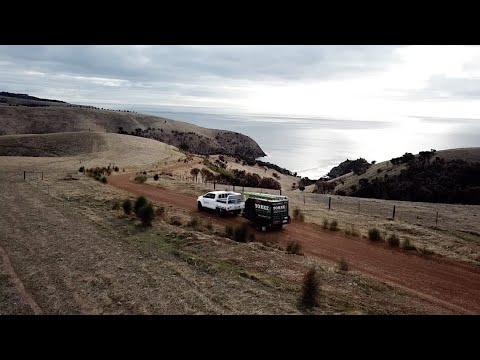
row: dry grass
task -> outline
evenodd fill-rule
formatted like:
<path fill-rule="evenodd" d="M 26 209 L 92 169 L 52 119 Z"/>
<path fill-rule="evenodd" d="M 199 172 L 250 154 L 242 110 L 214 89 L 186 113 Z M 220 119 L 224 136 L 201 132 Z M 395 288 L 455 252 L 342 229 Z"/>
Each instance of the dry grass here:
<path fill-rule="evenodd" d="M 134 217 L 127 217 L 112 209 L 112 204 L 120 199 L 130 198 L 128 193 L 92 180 L 77 172 L 81 165 L 89 168 L 113 163 L 133 174 L 138 171 L 184 171 L 196 165 L 194 161 L 178 163 L 185 156 L 174 148 L 151 140 L 115 134 L 101 134 L 105 145 L 100 151 L 69 157 L 56 158 L 0 157 L 0 200 L 7 206 L 0 210 L 0 245 L 8 250 L 13 262 L 19 264 L 19 274 L 45 313 L 172 314 L 298 314 L 297 300 L 300 295 L 303 276 L 313 265 L 322 276 L 322 295 L 314 312 L 320 314 L 354 313 L 373 314 L 418 314 L 448 313 L 444 309 L 353 272 L 338 272 L 331 263 L 304 256 L 291 256 L 276 248 L 275 239 L 259 239 L 273 248 L 256 242 L 242 243 L 232 242 L 217 234 L 224 230 L 216 223 L 208 234 L 184 225 L 175 226 L 156 218 L 149 229 L 140 230 Z M 325 208 L 323 200 L 315 205 L 310 194 L 306 193 L 306 205 L 299 190 L 282 192 L 291 197 L 291 210 L 296 206 L 305 214 L 305 221 L 321 223 L 323 218 L 335 218 L 342 224 L 351 224 L 364 232 L 373 226 L 413 237 L 418 251 L 445 250 L 447 254 L 462 254 L 462 258 L 469 259 L 479 253 L 475 235 L 480 233 L 477 223 L 472 224 L 464 215 L 478 208 L 460 206 L 448 211 L 460 231 L 454 233 L 444 230 L 443 222 L 439 229 L 410 223 L 396 218 L 394 222 L 382 218 Z M 183 224 L 187 224 L 192 214 L 180 209 L 166 208 L 164 219 L 176 218 Z M 23 170 L 40 169 L 44 170 L 45 180 L 23 182 Z M 181 191 L 187 183 L 162 175 L 158 182 Z M 69 172 L 79 177 L 79 181 L 62 181 Z M 402 204 L 411 211 L 423 204 Z M 202 184 L 185 191 L 200 191 Z M 57 283 L 65 286 L 52 287 L 51 278 Z M 449 244 L 457 244 L 456 248 L 445 249 Z M 42 241 L 31 241 L 40 235 Z"/>

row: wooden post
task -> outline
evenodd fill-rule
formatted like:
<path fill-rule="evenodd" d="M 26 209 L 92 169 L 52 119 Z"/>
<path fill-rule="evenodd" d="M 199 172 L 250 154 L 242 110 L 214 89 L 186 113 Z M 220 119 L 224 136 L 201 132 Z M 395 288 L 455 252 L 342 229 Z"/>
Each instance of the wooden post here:
<path fill-rule="evenodd" d="M 304 204 L 305 206 L 305 194 L 302 190 L 303 196 Z"/>
<path fill-rule="evenodd" d="M 24 180 L 26 180 L 26 171 L 24 171 Z"/>
<path fill-rule="evenodd" d="M 216 186 L 215 188 L 216 183 L 215 179 L 213 182 L 213 187 L 215 191 Z"/>
<path fill-rule="evenodd" d="M 280 193 L 278 194 L 282 195 L 282 191 L 283 190 L 279 189 Z"/>
<path fill-rule="evenodd" d="M 438 210 L 436 213 L 436 223 L 435 227 L 437 227 L 438 221 Z"/>
<path fill-rule="evenodd" d="M 358 215 L 360 212 L 360 200 L 358 203 Z"/>
<path fill-rule="evenodd" d="M 331 197 L 329 197 L 329 203 L 328 208 L 330 211 L 331 207 Z"/>
<path fill-rule="evenodd" d="M 394 204 L 393 209 L 392 219 L 394 219 L 395 215 L 395 206 Z"/>

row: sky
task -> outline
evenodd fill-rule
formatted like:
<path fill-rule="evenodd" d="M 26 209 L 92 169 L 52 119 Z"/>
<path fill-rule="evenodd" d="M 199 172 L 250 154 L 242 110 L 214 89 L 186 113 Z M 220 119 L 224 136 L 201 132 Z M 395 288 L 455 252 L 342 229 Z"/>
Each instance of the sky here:
<path fill-rule="evenodd" d="M 0 90 L 75 103 L 122 109 L 136 109 L 150 107 L 194 109 L 200 111 L 234 114 L 255 114 L 270 115 L 274 118 L 312 119 L 320 121 L 334 121 L 345 125 L 364 122 L 365 134 L 373 128 L 371 124 L 378 123 L 384 148 L 391 142 L 396 132 L 404 134 L 433 134 L 441 136 L 447 133 L 456 125 L 463 126 L 457 133 L 468 134 L 471 124 L 480 130 L 480 46 L 440 45 L 431 46 L 347 45 L 314 45 L 298 46 L 265 45 L 125 46 L 75 46 L 10 46 L 0 46 Z M 354 142 L 363 129 L 353 132 L 343 131 L 344 136 Z M 469 145 L 480 145 L 479 133 L 470 134 Z M 411 145 L 402 142 L 392 153 Z M 378 145 L 371 143 L 372 151 Z"/>
<path fill-rule="evenodd" d="M 246 113 L 323 117 L 333 119 L 381 121 L 397 121 L 406 117 L 480 118 L 478 99 L 480 92 L 480 46 L 331 46 L 264 46 L 260 45 L 246 46 L 225 45 L 205 46 L 59 46 L 23 46 L 0 46 L 0 82 L 2 90 L 62 100 L 75 103 L 201 107 Z"/>

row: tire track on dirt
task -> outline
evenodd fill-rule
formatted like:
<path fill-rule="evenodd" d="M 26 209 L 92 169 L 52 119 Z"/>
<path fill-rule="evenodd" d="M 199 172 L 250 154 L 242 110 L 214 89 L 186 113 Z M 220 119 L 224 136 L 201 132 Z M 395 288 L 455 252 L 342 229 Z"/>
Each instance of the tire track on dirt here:
<path fill-rule="evenodd" d="M 26 290 L 22 282 L 16 273 L 12 265 L 8 255 L 0 245 L 0 254 L 2 258 L 6 272 L 9 276 L 14 285 L 15 288 L 18 292 L 22 300 L 30 306 L 35 315 L 39 315 L 44 314 L 42 310 L 32 297 Z"/>
<path fill-rule="evenodd" d="M 280 242 L 297 241 L 302 245 L 304 253 L 335 262 L 343 258 L 349 263 L 352 269 L 357 270 L 381 281 L 461 314 L 480 314 L 480 268 L 471 265 L 437 257 L 424 257 L 417 254 L 390 248 L 383 244 L 375 244 L 364 239 L 352 238 L 329 232 L 321 231 L 315 225 L 306 223 L 290 223 L 283 231 L 274 233 Z M 147 184 L 137 184 L 129 179 L 131 175 L 127 174 L 109 176 L 108 184 L 137 195 L 143 195 L 151 200 L 170 204 L 176 207 L 193 211 L 197 210 L 195 198 L 191 196 L 174 192 Z M 218 223 L 227 224 L 246 222 L 242 217 L 230 218 L 220 218 L 208 213 L 198 214 L 207 217 Z M 257 238 L 269 236 L 269 234 L 255 232 Z"/>

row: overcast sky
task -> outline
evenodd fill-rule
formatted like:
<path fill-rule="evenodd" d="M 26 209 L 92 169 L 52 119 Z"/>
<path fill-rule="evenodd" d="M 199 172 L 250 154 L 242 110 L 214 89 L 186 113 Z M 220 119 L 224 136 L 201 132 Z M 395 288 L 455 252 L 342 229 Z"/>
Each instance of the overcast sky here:
<path fill-rule="evenodd" d="M 141 105 L 206 107 L 236 112 L 323 117 L 337 119 L 393 121 L 407 117 L 456 118 L 480 118 L 480 46 L 205 46 L 56 46 L 0 46 L 0 91 L 24 93 L 40 97 L 52 98 L 74 103 L 96 104 Z"/>

